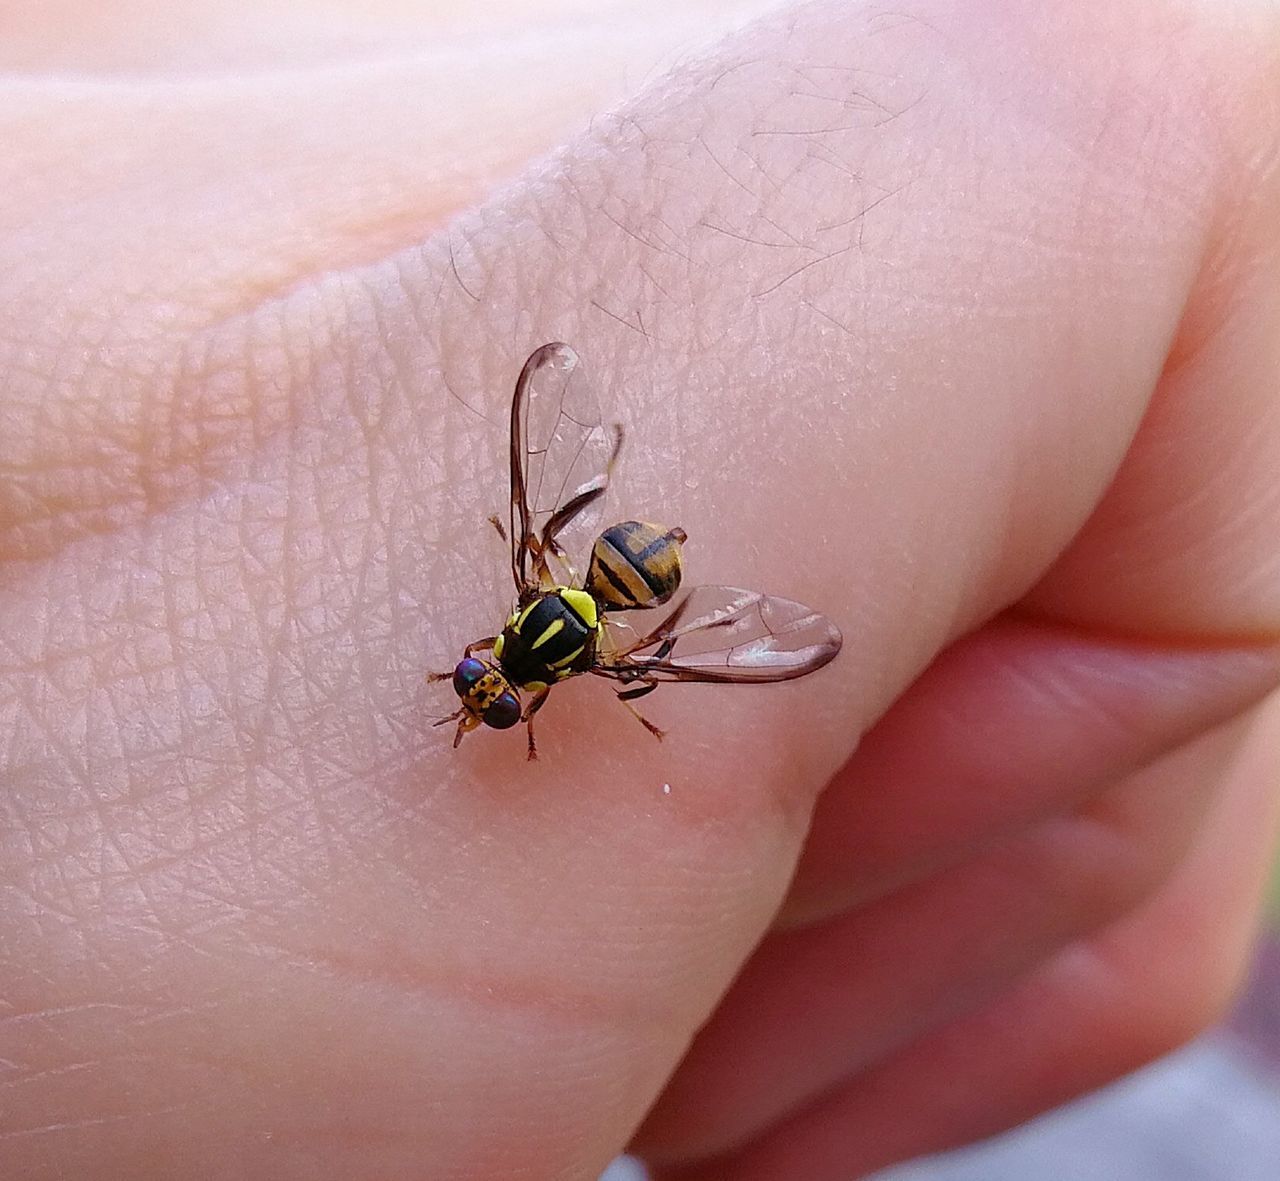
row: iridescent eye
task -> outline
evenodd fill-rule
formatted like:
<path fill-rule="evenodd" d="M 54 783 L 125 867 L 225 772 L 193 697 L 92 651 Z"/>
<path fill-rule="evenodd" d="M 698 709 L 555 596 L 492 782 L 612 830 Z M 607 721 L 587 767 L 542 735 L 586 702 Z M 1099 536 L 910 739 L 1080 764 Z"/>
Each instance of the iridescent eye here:
<path fill-rule="evenodd" d="M 488 670 L 483 662 L 477 658 L 468 657 L 458 663 L 453 674 L 453 686 L 457 694 L 461 697 L 465 697 L 485 675 Z"/>
<path fill-rule="evenodd" d="M 505 691 L 493 700 L 483 714 L 483 722 L 492 728 L 503 729 L 512 727 L 520 721 L 521 713 L 521 706 L 518 698 L 511 691 Z"/>

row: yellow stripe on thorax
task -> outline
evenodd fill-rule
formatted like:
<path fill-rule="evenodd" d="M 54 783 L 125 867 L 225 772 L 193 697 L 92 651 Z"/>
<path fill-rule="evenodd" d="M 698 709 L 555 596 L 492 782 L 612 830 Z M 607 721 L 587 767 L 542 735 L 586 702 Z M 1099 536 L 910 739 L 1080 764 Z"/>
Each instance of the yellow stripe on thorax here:
<path fill-rule="evenodd" d="M 564 620 L 561 618 L 556 618 L 530 646 L 532 649 L 536 649 L 549 641 L 564 628 Z"/>
<path fill-rule="evenodd" d="M 578 648 L 568 655 L 548 664 L 547 667 L 556 670 L 561 670 L 567 667 L 581 655 L 584 650 L 584 646 L 580 645 Z"/>

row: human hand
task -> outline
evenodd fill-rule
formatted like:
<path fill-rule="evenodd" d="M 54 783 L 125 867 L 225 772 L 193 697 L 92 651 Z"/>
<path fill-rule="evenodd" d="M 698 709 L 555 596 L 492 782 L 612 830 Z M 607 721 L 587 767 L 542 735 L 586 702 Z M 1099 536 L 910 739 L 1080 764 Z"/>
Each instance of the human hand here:
<path fill-rule="evenodd" d="M 286 34 L 257 60 L 199 5 L 84 36 L 72 59 L 123 72 L 140 41 L 181 75 L 75 80 L 53 15 L 9 52 L 9 177 L 0 206 L 7 329 L 2 357 L 4 836 L 4 1175 L 37 1178 L 588 1178 L 634 1140 L 665 1178 L 833 1180 L 996 1130 L 1131 1068 L 1211 1021 L 1239 977 L 1276 820 L 1276 709 L 1256 710 L 1280 672 L 1278 553 L 1276 18 L 1262 6 L 954 4 L 906 9 L 825 4 L 786 12 L 597 114 L 691 31 L 649 6 L 627 36 L 573 22 L 465 51 L 391 10 L 364 26 L 364 61 L 321 51 L 279 70 Z M 614 505 L 685 527 L 689 581 L 742 583 L 814 604 L 844 629 L 844 653 L 818 677 L 766 690 L 673 686 L 645 704 L 671 737 L 658 746 L 597 683 L 563 685 L 540 716 L 541 761 L 526 766 L 522 738 L 482 732 L 457 751 L 428 723 L 453 704 L 423 679 L 504 618 L 506 559 L 484 520 L 505 498 L 504 412 L 523 355 L 552 338 L 572 341 L 629 432 Z M 593 114 L 590 131 L 486 201 L 480 191 Z"/>

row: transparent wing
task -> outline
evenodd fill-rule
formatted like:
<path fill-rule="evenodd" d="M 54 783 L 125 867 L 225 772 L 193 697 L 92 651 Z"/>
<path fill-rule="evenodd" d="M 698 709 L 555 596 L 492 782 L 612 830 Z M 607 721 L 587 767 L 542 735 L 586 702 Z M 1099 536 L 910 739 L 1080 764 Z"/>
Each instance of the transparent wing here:
<path fill-rule="evenodd" d="M 565 343 L 549 343 L 535 350 L 523 367 L 513 397 L 511 420 L 511 536 L 513 577 L 520 593 L 537 589 L 547 577 L 547 551 L 560 547 L 570 552 L 591 538 L 599 521 L 600 502 L 620 443 L 620 431 L 604 427 L 593 388 L 583 379 L 577 353 Z"/>
<path fill-rule="evenodd" d="M 734 683 L 765 683 L 797 678 L 821 668 L 835 657 L 843 643 L 839 630 L 825 616 L 800 603 L 730 586 L 696 586 L 650 633 L 611 652 L 601 652 L 595 672 L 623 680 L 678 681 Z"/>

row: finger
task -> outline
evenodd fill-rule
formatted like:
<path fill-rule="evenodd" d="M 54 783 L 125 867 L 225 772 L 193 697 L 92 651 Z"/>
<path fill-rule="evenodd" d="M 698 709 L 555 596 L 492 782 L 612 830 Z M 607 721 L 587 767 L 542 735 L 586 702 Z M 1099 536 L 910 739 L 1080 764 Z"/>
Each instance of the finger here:
<path fill-rule="evenodd" d="M 1244 708 L 1271 685 L 1277 654 L 1257 647 L 1181 646 L 1139 641 L 1015 617 L 1000 618 L 946 650 L 870 731 L 821 796 L 782 918 L 784 925 L 818 921 L 963 858 L 976 849 L 1048 815 L 1072 809 L 1125 775 Z"/>
<path fill-rule="evenodd" d="M 733 1157 L 662 1174 L 664 1181 L 768 1181 L 781 1176 L 802 1176 L 817 1181 L 862 1176 L 890 1164 L 989 1136 L 1108 1082 L 1189 1040 L 1217 1018 L 1234 994 L 1244 973 L 1280 818 L 1280 794 L 1274 789 L 1280 768 L 1280 711 L 1273 705 L 1227 773 L 1212 821 L 1177 874 L 1146 906 L 1105 932 L 1070 948 L 982 1012 L 957 1021 L 840 1086 Z"/>
<path fill-rule="evenodd" d="M 1238 746 L 1243 726 L 1227 726 L 1121 783 L 1078 814 L 1050 821 L 962 865 L 820 925 L 770 938 L 754 956 L 689 1051 L 637 1141 L 641 1153 L 661 1163 L 720 1154 L 749 1141 L 828 1091 L 946 1022 L 990 1003 L 1020 977 L 1067 944 L 1120 918 L 1154 890 L 1183 856 Z"/>
<path fill-rule="evenodd" d="M 1220 227 L 1215 252 L 1207 260 L 1213 276 L 1199 283 L 1150 411 L 1111 488 L 1081 534 L 1027 600 L 1029 609 L 1092 626 L 1177 636 L 1200 633 L 1209 601 L 1224 630 L 1241 637 L 1274 637 L 1272 605 L 1280 587 L 1280 566 L 1272 543 L 1280 493 L 1274 474 L 1280 461 L 1280 405 L 1274 395 L 1280 343 L 1273 325 L 1280 299 L 1275 281 L 1280 249 L 1266 224 L 1275 224 L 1280 203 L 1268 194 Z M 1265 17 L 1272 32 L 1277 19 L 1272 8 Z M 1232 410 L 1220 415 L 1227 389 Z M 1251 491 L 1242 502 L 1234 494 L 1245 487 Z"/>
<path fill-rule="evenodd" d="M 1248 703 L 1248 653 L 1229 644 L 1273 637 L 1271 600 L 1276 587 L 1277 470 L 1280 448 L 1274 375 L 1280 362 L 1280 334 L 1275 333 L 1275 198 L 1262 195 L 1216 225 L 1200 282 L 1190 298 L 1151 407 L 1115 480 L 1069 550 L 1018 606 L 1015 616 L 964 640 L 940 658 L 870 734 L 823 795 L 783 921 L 808 921 L 953 860 L 970 848 L 1050 810 L 1065 806 Z M 1271 54 L 1275 19 L 1261 16 L 1267 32 L 1241 58 Z M 1262 657 L 1253 693 L 1270 681 Z M 1224 682 L 1237 677 L 1238 698 Z"/>

